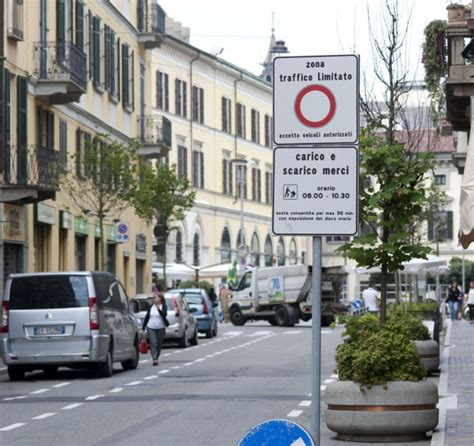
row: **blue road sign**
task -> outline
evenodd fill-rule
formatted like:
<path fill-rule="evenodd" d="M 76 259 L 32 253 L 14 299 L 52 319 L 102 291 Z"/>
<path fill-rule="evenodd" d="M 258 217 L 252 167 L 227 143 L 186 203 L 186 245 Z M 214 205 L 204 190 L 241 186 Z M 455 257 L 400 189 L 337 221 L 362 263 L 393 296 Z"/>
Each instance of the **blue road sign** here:
<path fill-rule="evenodd" d="M 359 300 L 355 300 L 352 304 L 354 308 L 359 309 L 362 307 L 362 302 Z"/>
<path fill-rule="evenodd" d="M 279 419 L 265 421 L 255 426 L 248 431 L 240 441 L 238 446 L 316 446 L 310 435 L 306 430 L 296 423 L 287 420 Z"/>

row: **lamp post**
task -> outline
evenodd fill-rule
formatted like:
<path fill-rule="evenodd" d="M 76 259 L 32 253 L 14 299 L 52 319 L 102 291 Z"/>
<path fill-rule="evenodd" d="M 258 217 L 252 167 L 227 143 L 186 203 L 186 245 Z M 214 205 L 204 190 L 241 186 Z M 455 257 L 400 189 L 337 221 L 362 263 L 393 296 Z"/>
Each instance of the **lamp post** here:
<path fill-rule="evenodd" d="M 246 256 L 248 251 L 245 244 L 244 239 L 244 213 L 243 209 L 244 201 L 244 168 L 248 163 L 248 161 L 244 159 L 232 159 L 231 163 L 237 165 L 235 166 L 240 166 L 240 241 L 240 246 L 238 246 L 238 254 L 240 258 L 239 265 L 239 276 L 242 276 L 244 263 L 243 265 L 242 261 Z"/>

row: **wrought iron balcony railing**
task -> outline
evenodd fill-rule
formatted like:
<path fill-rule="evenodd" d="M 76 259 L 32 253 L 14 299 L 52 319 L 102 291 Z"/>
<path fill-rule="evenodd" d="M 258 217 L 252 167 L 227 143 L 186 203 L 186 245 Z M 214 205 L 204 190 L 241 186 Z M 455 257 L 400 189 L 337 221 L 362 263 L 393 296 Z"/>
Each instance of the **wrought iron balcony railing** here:
<path fill-rule="evenodd" d="M 144 145 L 162 145 L 171 148 L 172 142 L 172 128 L 171 121 L 163 116 L 146 115 L 138 117 L 138 122 L 139 134 L 138 138 Z"/>
<path fill-rule="evenodd" d="M 27 146 L 6 146 L 7 149 L 4 155 L 4 164 L 3 168 L 0 172 L 0 184 L 5 185 L 48 190 L 53 191 L 59 190 L 59 177 L 58 173 L 59 163 L 58 153 L 55 151 L 46 147 L 38 145 L 29 145 Z"/>
<path fill-rule="evenodd" d="M 70 42 L 34 42 L 34 51 L 36 63 L 34 75 L 40 80 L 72 81 L 85 91 L 87 87 L 86 54 Z"/>
<path fill-rule="evenodd" d="M 153 4 L 147 7 L 139 7 L 138 14 L 138 22 L 137 26 L 139 31 L 143 33 L 152 33 L 165 34 L 165 22 L 166 14 L 159 4 Z"/>

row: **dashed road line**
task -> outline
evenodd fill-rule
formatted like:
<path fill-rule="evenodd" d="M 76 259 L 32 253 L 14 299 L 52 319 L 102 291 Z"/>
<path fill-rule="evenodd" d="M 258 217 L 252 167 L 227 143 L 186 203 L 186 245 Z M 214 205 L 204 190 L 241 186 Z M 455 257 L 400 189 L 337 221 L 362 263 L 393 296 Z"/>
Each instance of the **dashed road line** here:
<path fill-rule="evenodd" d="M 53 416 L 57 414 L 56 412 L 52 413 L 45 413 L 32 418 L 32 420 L 39 420 L 47 418 Z"/>
<path fill-rule="evenodd" d="M 299 330 L 294 330 L 290 331 L 286 331 L 282 333 L 284 334 L 289 335 L 299 334 L 303 331 Z"/>
<path fill-rule="evenodd" d="M 170 370 L 168 369 L 164 369 L 166 370 L 162 370 L 157 373 L 159 374 L 165 374 L 170 372 Z"/>
<path fill-rule="evenodd" d="M 294 418 L 298 417 L 304 412 L 301 410 L 293 410 L 289 413 L 288 413 L 287 417 Z"/>
<path fill-rule="evenodd" d="M 91 395 L 93 396 L 89 396 L 84 399 L 87 401 L 93 401 L 98 399 L 101 398 L 105 397 L 105 395 Z"/>
<path fill-rule="evenodd" d="M 136 385 L 143 384 L 143 381 L 133 381 L 124 385 L 129 386 L 134 386 Z"/>
<path fill-rule="evenodd" d="M 122 391 L 125 389 L 122 387 L 117 387 L 108 391 L 110 392 L 108 393 L 117 393 Z"/>
<path fill-rule="evenodd" d="M 25 395 L 20 395 L 22 396 L 10 397 L 4 398 L 4 401 L 8 401 L 20 399 L 24 399 L 28 397 Z"/>
<path fill-rule="evenodd" d="M 34 391 L 30 392 L 30 394 L 39 394 L 44 393 L 50 391 L 50 389 L 41 389 Z"/>
<path fill-rule="evenodd" d="M 311 401 L 307 400 L 304 400 L 300 402 L 299 406 L 304 407 L 309 407 L 311 405 Z"/>
<path fill-rule="evenodd" d="M 18 428 L 27 424 L 28 423 L 14 423 L 14 424 L 7 426 L 3 428 L 0 428 L 0 431 L 9 431 Z"/>
<path fill-rule="evenodd" d="M 54 388 L 60 388 L 68 385 L 72 383 L 70 382 L 62 382 L 64 383 L 60 383 L 52 386 Z"/>
<path fill-rule="evenodd" d="M 152 376 L 148 376 L 143 379 L 145 380 L 149 380 L 158 378 L 158 376 L 156 375 L 150 375 Z"/>
<path fill-rule="evenodd" d="M 61 409 L 64 410 L 70 410 L 78 407 L 84 404 L 82 403 L 74 403 L 72 404 L 71 404 L 67 406 L 62 407 Z"/>

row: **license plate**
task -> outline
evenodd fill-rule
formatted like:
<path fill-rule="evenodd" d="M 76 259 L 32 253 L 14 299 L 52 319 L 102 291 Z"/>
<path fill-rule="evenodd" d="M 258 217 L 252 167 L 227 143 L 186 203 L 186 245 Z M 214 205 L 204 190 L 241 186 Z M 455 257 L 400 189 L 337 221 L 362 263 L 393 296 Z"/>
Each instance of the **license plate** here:
<path fill-rule="evenodd" d="M 34 335 L 58 335 L 65 334 L 65 327 L 63 326 L 59 326 L 57 327 L 34 327 Z"/>

